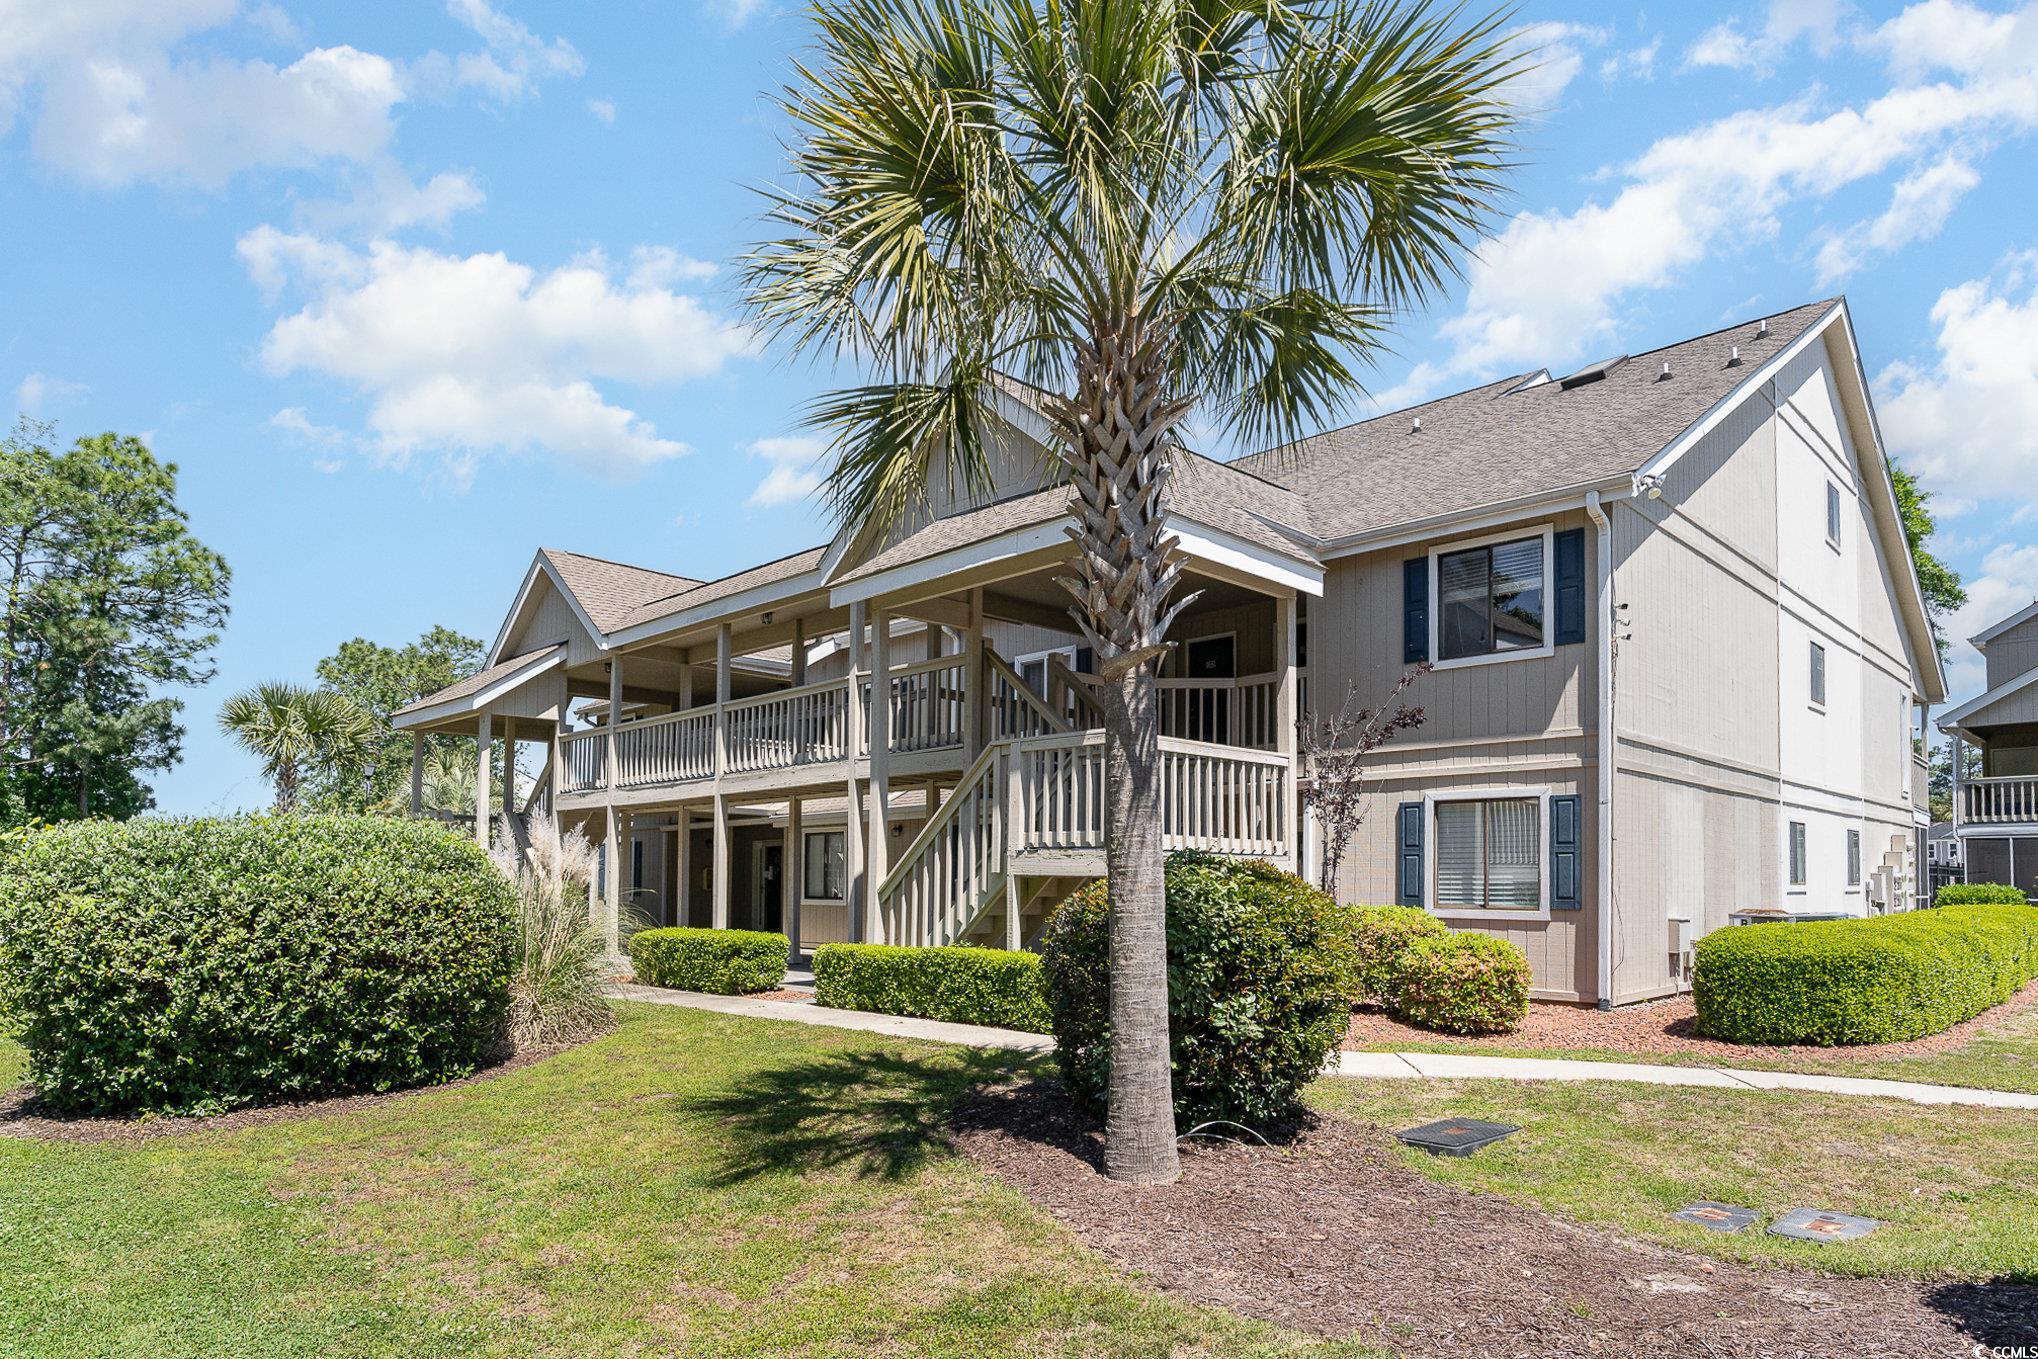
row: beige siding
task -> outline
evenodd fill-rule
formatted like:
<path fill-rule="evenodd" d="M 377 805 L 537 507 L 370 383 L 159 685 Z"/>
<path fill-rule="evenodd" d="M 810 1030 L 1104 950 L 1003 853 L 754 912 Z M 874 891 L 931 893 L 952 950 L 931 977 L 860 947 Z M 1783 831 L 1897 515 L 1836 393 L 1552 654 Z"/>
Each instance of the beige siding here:
<path fill-rule="evenodd" d="M 562 642 L 567 643 L 567 666 L 573 668 L 600 659 L 600 653 L 592 638 L 578 620 L 570 604 L 544 575 L 540 574 L 507 640 L 503 656 L 512 656 Z"/>
<path fill-rule="evenodd" d="M 1987 689 L 1994 689 L 2038 666 L 2038 618 L 2033 618 L 2001 634 L 1989 642 L 1985 653 Z"/>

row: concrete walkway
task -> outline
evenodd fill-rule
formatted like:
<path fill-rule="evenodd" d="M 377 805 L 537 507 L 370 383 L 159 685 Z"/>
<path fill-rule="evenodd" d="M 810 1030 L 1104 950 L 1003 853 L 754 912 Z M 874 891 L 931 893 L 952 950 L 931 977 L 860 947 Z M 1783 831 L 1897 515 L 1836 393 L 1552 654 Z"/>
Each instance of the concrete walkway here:
<path fill-rule="evenodd" d="M 1610 1080 L 1659 1085 L 1757 1091 L 1787 1090 L 1894 1099 L 1924 1105 L 1953 1105 L 2038 1110 L 2038 1094 L 2001 1091 L 1877 1079 L 1730 1068 L 1413 1052 L 1339 1052 L 1325 1074 L 1356 1078 L 1419 1079 L 1498 1079 L 1533 1082 Z M 1054 1050 L 1052 1037 L 1008 1029 L 824 1008 L 806 1003 L 711 995 L 620 983 L 609 986 L 608 993 L 620 999 L 686 1007 L 751 1018 L 818 1025 L 898 1037 L 1036 1054 Z"/>

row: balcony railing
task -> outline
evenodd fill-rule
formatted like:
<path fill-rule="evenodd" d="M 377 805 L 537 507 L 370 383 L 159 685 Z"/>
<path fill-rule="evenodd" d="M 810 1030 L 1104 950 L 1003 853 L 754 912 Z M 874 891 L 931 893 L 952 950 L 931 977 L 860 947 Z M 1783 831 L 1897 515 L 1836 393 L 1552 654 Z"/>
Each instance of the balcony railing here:
<path fill-rule="evenodd" d="M 2038 823 L 2038 776 L 2010 776 L 1966 780 L 1961 790 L 1960 820 L 1969 823 Z"/>

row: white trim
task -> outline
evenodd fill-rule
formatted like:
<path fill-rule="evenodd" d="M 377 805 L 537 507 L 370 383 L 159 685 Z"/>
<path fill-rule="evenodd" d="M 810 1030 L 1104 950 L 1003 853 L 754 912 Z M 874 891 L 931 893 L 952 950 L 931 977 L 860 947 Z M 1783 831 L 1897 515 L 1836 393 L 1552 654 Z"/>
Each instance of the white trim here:
<path fill-rule="evenodd" d="M 2032 669 L 2014 677 L 1974 698 L 1952 708 L 1941 714 L 1935 724 L 1940 731 L 1948 734 L 1973 714 L 2025 688 L 2038 678 L 2038 669 Z"/>
<path fill-rule="evenodd" d="M 1546 522 L 1536 525 L 1527 525 L 1473 539 L 1455 539 L 1433 545 L 1427 554 L 1429 606 L 1428 612 L 1428 651 L 1433 671 L 1551 656 L 1555 653 L 1552 607 L 1553 544 L 1554 525 Z M 1441 556 L 1539 537 L 1542 543 L 1541 593 L 1543 598 L 1542 643 L 1539 647 L 1502 650 L 1448 659 L 1442 658 L 1440 645 L 1442 616 L 1439 561 Z"/>
<path fill-rule="evenodd" d="M 1968 639 L 1977 650 L 1985 651 L 1988 643 L 1997 637 L 2038 615 L 2038 599 L 2030 604 Z"/>
<path fill-rule="evenodd" d="M 1236 629 L 1185 638 L 1180 649 L 1181 663 L 1186 671 L 1188 664 L 1188 650 L 1198 643 L 1229 638 L 1232 642 L 1233 654 L 1233 675 L 1213 678 L 1238 679 L 1238 633 Z M 1201 677 L 1190 673 L 1181 677 L 1192 679 Z"/>
<path fill-rule="evenodd" d="M 1550 494 L 1542 492 L 1478 508 L 1479 514 L 1455 511 L 1385 528 L 1325 541 L 1318 554 L 1326 561 L 1385 550 L 1453 534 L 1473 532 L 1584 509 L 1591 494 L 1627 497 L 1637 494 L 1630 475 L 1621 474 L 1583 490 Z"/>
<path fill-rule="evenodd" d="M 565 600 L 576 619 L 599 650 L 607 650 L 606 640 L 571 589 L 566 584 L 544 548 L 535 553 L 513 604 L 487 654 L 485 667 L 500 663 L 512 628 L 521 614 L 538 576 L 542 573 Z"/>
<path fill-rule="evenodd" d="M 1258 581 L 1275 584 L 1307 595 L 1323 596 L 1323 568 L 1317 561 L 1282 554 L 1171 512 L 1168 527 L 1185 552 L 1210 564 L 1231 569 Z"/>
<path fill-rule="evenodd" d="M 661 615 L 618 631 L 608 639 L 608 646 L 619 649 L 644 640 L 724 621 L 733 615 L 759 611 L 760 606 L 783 607 L 803 594 L 812 594 L 825 587 L 817 568 L 810 568 L 793 576 L 749 587 L 696 606 Z M 745 570 L 755 570 L 772 563 L 767 562 Z"/>
<path fill-rule="evenodd" d="M 847 850 L 848 827 L 845 819 L 844 824 L 839 827 L 827 824 L 810 828 L 803 825 L 802 829 L 799 860 L 796 869 L 800 898 L 803 904 L 846 905 L 850 889 Z M 810 838 L 833 834 L 844 839 L 843 893 L 835 897 L 815 896 L 808 893 L 805 872 L 807 863 L 806 844 Z"/>
<path fill-rule="evenodd" d="M 480 710 L 496 699 L 565 661 L 566 645 L 558 642 L 533 662 L 519 667 L 491 685 L 468 695 L 444 701 L 426 708 L 395 714 L 389 719 L 394 730 L 407 730 Z"/>
<path fill-rule="evenodd" d="M 1635 482 L 1661 477 L 1754 392 L 1773 380 L 1793 361 L 1823 335 L 1825 330 L 1842 311 L 1844 302 L 1831 307 L 1796 338 L 1734 386 L 1700 417 L 1643 464 L 1634 475 Z"/>
<path fill-rule="evenodd" d="M 1551 921 L 1549 870 L 1551 822 L 1549 806 L 1551 791 L 1548 785 L 1534 786 L 1482 786 L 1426 791 L 1423 795 L 1424 836 L 1424 906 L 1432 916 L 1449 921 Z M 1537 802 L 1539 827 L 1537 869 L 1539 908 L 1535 910 L 1503 910 L 1469 907 L 1444 907 L 1437 902 L 1435 859 L 1437 841 L 1435 807 L 1440 802 L 1530 800 Z"/>
<path fill-rule="evenodd" d="M 963 571 L 979 568 L 1069 543 L 1064 529 L 1067 519 L 1058 513 L 1053 520 L 1008 531 L 829 587 L 830 607 L 843 607 L 934 582 Z"/>

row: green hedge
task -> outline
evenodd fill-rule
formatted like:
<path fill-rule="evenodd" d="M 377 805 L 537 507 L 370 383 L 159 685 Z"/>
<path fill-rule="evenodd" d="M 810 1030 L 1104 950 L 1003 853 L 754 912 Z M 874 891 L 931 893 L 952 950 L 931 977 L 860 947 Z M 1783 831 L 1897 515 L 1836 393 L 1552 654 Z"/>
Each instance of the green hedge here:
<path fill-rule="evenodd" d="M 628 949 L 637 982 L 649 985 L 716 994 L 741 994 L 775 989 L 784 981 L 791 950 L 786 936 L 776 932 L 682 927 L 641 929 L 630 938 Z"/>
<path fill-rule="evenodd" d="M 1348 1030 L 1354 965 L 1352 912 L 1299 878 L 1261 862 L 1245 862 L 1197 852 L 1170 854 L 1165 869 L 1167 960 L 1175 1113 L 1180 1128 L 1222 1118 L 1266 1130 L 1296 1117 L 1302 1088 L 1315 1077 Z M 1044 952 L 1059 1066 L 1070 1089 L 1095 1110 L 1103 1110 L 1109 1086 L 1110 1012 L 1108 893 L 1101 879 L 1078 891 L 1053 915 L 1046 930 Z"/>
<path fill-rule="evenodd" d="M 1742 1043 L 1834 1045 L 1903 1041 L 1937 1033 L 2000 1003 L 2038 975 L 2038 911 L 2026 906 L 1976 905 L 1844 921 L 1763 924 L 1719 929 L 1698 941 L 1694 985 L 1699 1033 Z"/>
<path fill-rule="evenodd" d="M 1941 886 L 1935 894 L 1933 904 L 1940 907 L 1959 905 L 1994 904 L 2025 905 L 2029 902 L 2024 892 L 2014 886 L 1990 883 L 1954 883 Z"/>
<path fill-rule="evenodd" d="M 1508 1032 L 1520 1026 L 1527 1013 L 1531 980 L 1531 966 L 1521 948 L 1506 940 L 1477 932 L 1446 932 L 1440 936 L 1417 936 L 1402 953 L 1398 986 L 1392 1007 L 1396 1016 L 1416 1025 L 1443 1032 L 1469 1034 Z"/>
<path fill-rule="evenodd" d="M 816 1003 L 827 1007 L 1003 1027 L 1041 1033 L 1052 1031 L 1040 956 L 1029 952 L 973 947 L 910 948 L 879 945 L 828 944 L 815 950 Z"/>
<path fill-rule="evenodd" d="M 1356 907 L 1353 942 L 1356 958 L 1354 968 L 1354 1001 L 1371 1002 L 1394 1010 L 1409 950 L 1419 939 L 1448 937 L 1451 932 L 1446 924 L 1419 907 L 1390 905 Z"/>
<path fill-rule="evenodd" d="M 36 832 L 0 861 L 0 1009 L 19 1030 L 39 1096 L 57 1110 L 75 1113 L 210 1113 L 258 1101 L 415 1086 L 471 1074 L 500 1039 L 516 945 L 511 888 L 471 839 L 436 825 L 380 817 L 303 817 L 74 823 Z"/>

